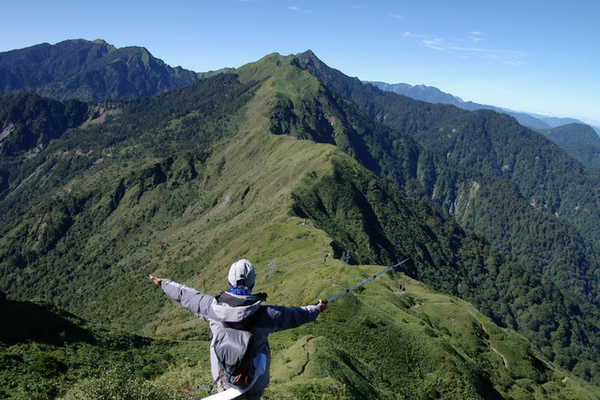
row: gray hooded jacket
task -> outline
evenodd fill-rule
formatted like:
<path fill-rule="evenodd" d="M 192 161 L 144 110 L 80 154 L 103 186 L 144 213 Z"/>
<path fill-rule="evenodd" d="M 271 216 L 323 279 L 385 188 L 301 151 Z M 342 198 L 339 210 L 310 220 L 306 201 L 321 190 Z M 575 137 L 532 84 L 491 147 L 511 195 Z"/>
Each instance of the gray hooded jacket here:
<path fill-rule="evenodd" d="M 170 298 L 180 303 L 183 307 L 210 324 L 210 328 L 214 338 L 218 331 L 224 327 L 223 322 L 234 328 L 246 328 L 250 324 L 250 330 L 253 334 L 257 351 L 266 354 L 267 358 L 266 372 L 260 376 L 248 393 L 254 393 L 263 391 L 270 381 L 269 369 L 270 365 L 270 350 L 268 340 L 268 334 L 274 332 L 297 327 L 305 323 L 315 321 L 321 310 L 320 306 L 312 305 L 303 307 L 261 306 L 261 298 L 253 295 L 238 295 L 227 292 L 215 297 L 200 292 L 184 285 L 165 279 L 161 283 L 162 291 Z M 217 379 L 219 375 L 217 359 L 213 348 L 214 342 L 210 346 L 211 366 L 213 379 Z"/>

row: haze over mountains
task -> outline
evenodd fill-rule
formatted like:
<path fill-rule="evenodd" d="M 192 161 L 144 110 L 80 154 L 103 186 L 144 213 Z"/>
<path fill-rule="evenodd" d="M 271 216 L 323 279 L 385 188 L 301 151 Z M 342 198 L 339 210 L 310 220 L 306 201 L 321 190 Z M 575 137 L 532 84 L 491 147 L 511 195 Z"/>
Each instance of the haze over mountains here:
<path fill-rule="evenodd" d="M 275 337 L 273 397 L 285 395 L 349 398 L 599 398 L 600 347 L 600 244 L 599 171 L 583 165 L 539 132 L 519 125 L 513 117 L 489 110 L 469 111 L 449 105 L 423 102 L 366 85 L 322 63 L 313 52 L 287 56 L 274 54 L 226 73 L 200 76 L 177 89 L 162 89 L 184 72 L 160 64 L 139 48 L 135 51 L 107 50 L 113 61 L 74 62 L 72 51 L 41 58 L 38 65 L 62 65 L 81 72 L 51 82 L 28 85 L 69 98 L 83 85 L 91 97 L 97 82 L 101 102 L 59 101 L 24 92 L 0 96 L 0 152 L 1 288 L 11 300 L 0 303 L 5 311 L 38 296 L 86 319 L 169 341 L 169 351 L 176 352 L 191 343 L 207 350 L 207 330 L 160 298 L 144 277 L 149 271 L 215 293 L 223 289 L 223 270 L 239 256 L 254 260 L 272 303 L 304 304 L 337 292 L 386 265 L 411 257 L 405 269 L 331 304 L 321 322 Z M 23 353 L 24 334 L 6 334 L 1 330 L 7 372 L 35 381 L 36 371 Z M 64 358 L 59 349 L 78 345 L 56 339 L 46 353 L 64 367 L 52 382 L 75 383 L 84 391 L 77 360 Z M 101 42 L 62 43 L 80 55 L 104 52 L 110 46 Z M 206 363 L 172 366 L 180 371 L 208 371 Z M 128 339 L 122 349 L 133 352 L 148 344 Z M 17 67 L 0 70 L 4 88 Z M 9 374 L 0 376 L 10 393 L 16 390 Z M 163 387 L 170 373 L 163 369 L 145 378 L 163 377 Z M 152 80 L 151 96 L 136 85 Z M 170 381 L 165 385 L 181 392 L 181 384 Z M 22 72 L 20 82 L 28 81 L 29 72 Z M 88 339 L 100 334 L 90 328 Z"/>
<path fill-rule="evenodd" d="M 391 84 L 380 82 L 364 82 L 372 84 L 378 88 L 416 99 L 432 103 L 449 104 L 471 111 L 483 109 L 491 110 L 511 115 L 521 124 L 539 131 L 566 151 L 571 156 L 587 166 L 594 167 L 600 167 L 600 127 L 592 127 L 576 119 L 568 118 L 548 117 L 503 109 L 488 105 L 478 104 L 470 101 L 466 102 L 458 97 L 445 93 L 434 87 L 419 85 L 413 86 L 405 83 Z"/>
<path fill-rule="evenodd" d="M 432 103 L 451 104 L 470 111 L 481 109 L 488 109 L 514 116 L 522 125 L 537 129 L 548 129 L 564 125 L 576 123 L 582 124 L 584 123 L 576 119 L 570 118 L 549 117 L 507 110 L 489 105 L 480 104 L 469 101 L 466 102 L 458 97 L 441 91 L 437 88 L 424 85 L 411 85 L 404 83 L 391 84 L 383 82 L 367 82 L 364 83 L 369 83 L 383 90 L 391 91 L 395 93 L 416 99 Z"/>

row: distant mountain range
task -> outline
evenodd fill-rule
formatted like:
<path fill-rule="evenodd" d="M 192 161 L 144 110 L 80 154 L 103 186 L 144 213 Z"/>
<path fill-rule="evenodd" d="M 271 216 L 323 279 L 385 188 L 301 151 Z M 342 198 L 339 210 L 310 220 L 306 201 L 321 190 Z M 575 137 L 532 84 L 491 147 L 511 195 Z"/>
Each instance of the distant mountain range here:
<path fill-rule="evenodd" d="M 67 40 L 53 45 L 46 43 L 22 49 L 0 53 L 0 95 L 23 91 L 31 92 L 59 100 L 74 99 L 85 101 L 132 99 L 151 95 L 180 87 L 197 81 L 204 75 L 178 67 L 173 68 L 167 65 L 163 61 L 152 56 L 149 51 L 141 47 L 132 47 L 116 48 L 102 40 L 89 41 L 85 40 Z"/>
<path fill-rule="evenodd" d="M 522 125 L 538 129 L 547 129 L 559 126 L 576 123 L 583 124 L 581 121 L 571 118 L 546 117 L 542 116 L 499 108 L 494 106 L 475 103 L 470 101 L 466 102 L 456 96 L 443 92 L 437 88 L 424 85 L 417 85 L 415 86 L 404 83 L 391 84 L 382 82 L 370 81 L 365 81 L 365 83 L 371 84 L 383 90 L 389 91 L 415 99 L 427 102 L 443 104 L 450 104 L 471 111 L 482 109 L 486 109 L 504 113 L 511 115 L 517 119 Z"/>
<path fill-rule="evenodd" d="M 156 58 L 146 48 L 134 46 L 117 48 L 100 39 L 94 41 L 80 40 L 67 40 L 53 45 L 45 43 L 21 49 L 0 53 L 0 95 L 21 91 L 28 91 L 60 100 L 73 99 L 84 101 L 94 101 L 138 98 L 177 88 L 195 82 L 199 79 L 233 69 L 225 68 L 216 71 L 196 72 L 177 67 L 170 67 L 161 60 Z M 521 124 L 537 129 L 547 129 L 568 124 L 583 122 L 570 118 L 546 117 L 470 102 L 431 86 L 402 83 L 391 84 L 383 82 L 364 81 L 382 89 L 423 101 L 442 104 L 451 104 L 467 110 L 488 109 L 513 115 Z"/>
<path fill-rule="evenodd" d="M 507 114 L 512 116 L 522 125 L 538 130 L 552 140 L 570 155 L 585 165 L 593 167 L 600 167 L 600 127 L 591 127 L 576 119 L 568 118 L 548 117 L 509 110 L 487 105 L 464 101 L 460 98 L 441 91 L 437 88 L 423 85 L 414 86 L 404 83 L 390 84 L 382 82 L 368 82 L 364 82 L 373 85 L 381 89 L 422 101 L 439 104 L 450 104 L 469 111 L 485 109 Z M 585 130 L 586 138 L 581 136 Z"/>

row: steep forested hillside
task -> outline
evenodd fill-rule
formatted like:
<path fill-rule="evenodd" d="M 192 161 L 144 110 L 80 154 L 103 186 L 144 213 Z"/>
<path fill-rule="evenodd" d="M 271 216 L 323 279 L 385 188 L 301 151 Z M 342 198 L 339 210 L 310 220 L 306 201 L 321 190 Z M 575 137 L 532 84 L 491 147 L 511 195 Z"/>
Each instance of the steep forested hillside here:
<path fill-rule="evenodd" d="M 172 342 L 164 340 L 153 340 L 103 325 L 91 323 L 40 300 L 29 302 L 18 302 L 0 298 L 0 313 L 3 321 L 0 325 L 0 398 L 31 399 L 41 399 L 56 398 L 65 394 L 69 390 L 72 399 L 80 398 L 135 398 L 156 399 L 175 398 L 170 388 L 149 384 L 149 379 L 154 378 L 174 366 L 177 349 Z"/>
<path fill-rule="evenodd" d="M 596 168 L 600 167 L 600 138 L 594 129 L 587 125 L 577 123 L 573 123 L 545 130 L 540 130 L 541 133 L 566 151 L 570 156 L 579 161 L 586 166 Z"/>
<path fill-rule="evenodd" d="M 34 114 L 19 114 L 19 101 L 54 105 L 57 116 L 72 115 L 66 103 L 53 103 L 33 95 L 5 97 L 4 126 L 14 126 L 1 140 L 22 144 L 21 134 L 40 139 L 46 125 L 59 127 L 51 140 L 2 155 L 0 169 L 4 187 L 0 199 L 0 287 L 12 300 L 45 299 L 84 318 L 171 341 L 176 349 L 193 344 L 207 350 L 208 328 L 160 295 L 146 276 L 150 272 L 194 286 L 214 295 L 226 287 L 227 266 L 240 257 L 251 258 L 259 268 L 258 290 L 270 292 L 269 302 L 287 305 L 307 304 L 331 295 L 396 261 L 409 257 L 406 268 L 335 302 L 317 323 L 273 337 L 275 379 L 267 396 L 321 397 L 350 398 L 458 398 L 594 398 L 599 390 L 570 374 L 598 384 L 600 347 L 598 311 L 580 298 L 596 289 L 591 287 L 572 294 L 525 262 L 518 264 L 478 233 L 467 231 L 458 222 L 485 197 L 504 198 L 527 216 L 517 185 L 483 170 L 475 172 L 422 147 L 411 135 L 372 120 L 368 114 L 336 88 L 334 78 L 347 79 L 325 68 L 316 75 L 305 58 L 270 55 L 263 60 L 173 91 L 146 98 L 77 108 L 80 125 L 53 121 L 55 113 L 43 114 L 37 124 L 28 124 Z M 174 376 L 208 371 L 206 360 L 179 361 L 155 381 L 184 392 L 194 385 L 175 381 Z M 420 115 L 422 103 L 406 103 L 416 114 L 406 114 L 406 125 L 418 126 L 427 119 Z M 585 242 L 573 235 L 572 247 L 589 263 Z M 576 289 L 590 276 L 575 268 L 571 288 Z M 454 109 L 445 107 L 435 120 L 454 121 Z M 546 229 L 556 236 L 555 224 L 569 233 L 573 226 L 549 223 Z M 568 269 L 558 269 L 547 275 L 554 279 Z M 477 196 L 460 200 L 470 187 Z M 14 351 L 12 343 L 3 343 L 3 350 Z M 454 208 L 438 206 L 451 199 Z"/>
<path fill-rule="evenodd" d="M 52 140 L 57 139 L 67 130 L 81 125 L 87 117 L 89 110 L 86 104 L 76 101 L 61 102 L 25 93 L 0 97 L 0 121 L 2 121 L 2 131 L 0 143 L 0 156 L 21 156 L 28 152 L 36 153 L 45 148 Z"/>
<path fill-rule="evenodd" d="M 598 191 L 600 176 L 597 170 L 587 169 L 541 135 L 520 125 L 508 116 L 485 110 L 469 112 L 450 106 L 420 102 L 362 84 L 324 65 L 311 51 L 299 56 L 302 66 L 320 78 L 326 86 L 359 107 L 366 115 L 392 128 L 382 135 L 382 128 L 372 128 L 372 122 L 367 122 L 353 132 L 354 140 L 363 143 L 361 159 L 371 158 L 372 163 L 366 165 L 407 194 L 437 204 L 445 215 L 454 217 L 464 227 L 481 233 L 508 257 L 549 276 L 559 284 L 598 305 L 600 300 L 599 281 L 600 216 L 599 211 L 600 195 Z M 406 139 L 411 136 L 429 151 L 424 151 Z M 343 147 L 347 140 L 337 142 Z"/>

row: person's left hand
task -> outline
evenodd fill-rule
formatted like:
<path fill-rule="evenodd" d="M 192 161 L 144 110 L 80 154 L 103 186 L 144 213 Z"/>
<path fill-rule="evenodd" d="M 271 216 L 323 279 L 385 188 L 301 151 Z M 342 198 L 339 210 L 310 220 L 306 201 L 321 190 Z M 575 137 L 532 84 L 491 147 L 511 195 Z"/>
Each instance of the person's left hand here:
<path fill-rule="evenodd" d="M 163 279 L 159 278 L 156 277 L 151 274 L 148 275 L 148 276 L 156 285 L 161 286 L 161 283 Z"/>

